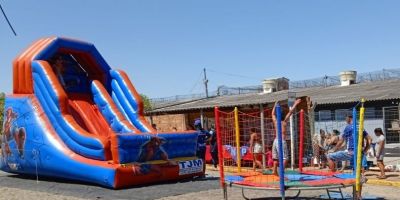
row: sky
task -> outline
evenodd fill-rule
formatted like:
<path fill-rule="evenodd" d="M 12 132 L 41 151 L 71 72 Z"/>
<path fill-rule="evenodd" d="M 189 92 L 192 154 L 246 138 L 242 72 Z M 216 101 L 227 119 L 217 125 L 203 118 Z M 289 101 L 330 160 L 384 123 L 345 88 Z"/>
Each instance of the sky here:
<path fill-rule="evenodd" d="M 78 39 L 93 43 L 111 67 L 126 71 L 138 91 L 152 98 L 203 92 L 202 71 L 206 67 L 211 92 L 221 85 L 236 86 L 258 85 L 266 78 L 283 76 L 293 80 L 300 80 L 331 75 L 335 75 L 344 70 L 356 70 L 360 72 L 376 71 L 385 68 L 398 68 L 400 64 L 400 12 L 400 1 L 342 0 L 288 1 L 250 0 L 246 1 L 230 0 L 121 0 L 115 1 L 81 0 L 56 1 L 52 0 L 0 0 L 1 4 L 18 35 L 14 36 L 4 18 L 0 14 L 0 90 L 10 94 L 12 90 L 12 61 L 20 52 L 34 41 L 42 37 L 53 36 L 64 36 Z"/>

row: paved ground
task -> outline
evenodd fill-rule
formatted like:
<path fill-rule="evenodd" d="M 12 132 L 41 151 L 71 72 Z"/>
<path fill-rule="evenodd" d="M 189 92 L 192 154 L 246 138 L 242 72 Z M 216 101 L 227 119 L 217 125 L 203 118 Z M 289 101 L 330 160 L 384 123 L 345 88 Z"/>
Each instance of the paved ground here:
<path fill-rule="evenodd" d="M 201 191 L 205 191 L 219 188 L 217 178 L 213 178 L 209 177 L 204 180 L 175 182 L 176 183 L 168 183 L 148 186 L 138 187 L 130 189 L 118 190 L 112 190 L 96 186 L 64 181 L 64 182 L 52 180 L 45 180 L 41 179 L 37 184 L 35 177 L 26 177 L 15 175 L 7 174 L 3 172 L 0 172 L 0 190 L 6 188 L 9 190 L 8 193 L 12 192 L 10 189 L 17 189 L 17 191 L 23 191 L 34 192 L 33 194 L 37 193 L 48 193 L 52 195 L 60 195 L 68 197 L 73 197 L 85 199 L 155 199 Z M 0 198 L 9 199 L 2 194 Z"/>
<path fill-rule="evenodd" d="M 222 191 L 219 189 L 218 176 L 218 171 L 209 171 L 209 177 L 203 180 L 192 180 L 131 188 L 122 190 L 112 190 L 96 186 L 73 182 L 50 180 L 41 178 L 37 184 L 36 177 L 27 177 L 8 174 L 0 171 L 0 200 L 30 200 L 35 199 L 48 200 L 61 199 L 59 200 L 106 199 L 144 199 L 187 200 L 204 200 L 214 200 L 222 199 Z M 388 179 L 381 181 L 375 178 L 379 172 L 368 171 L 366 174 L 369 180 L 367 185 L 364 187 L 363 194 L 367 196 L 371 194 L 382 199 L 400 199 L 398 191 L 400 187 L 400 172 L 388 173 Z M 275 199 L 271 197 L 279 197 L 279 192 L 273 191 L 246 191 L 247 196 L 257 199 Z M 389 154 L 385 157 L 385 162 L 395 165 L 400 162 L 400 147 L 395 145 L 387 150 Z M 304 191 L 301 195 L 301 199 L 320 199 L 320 194 L 325 195 L 327 191 Z M 241 189 L 235 188 L 228 188 L 228 195 L 230 200 L 237 200 L 242 199 Z M 351 188 L 345 190 L 346 193 L 351 194 Z M 291 196 L 295 194 L 294 192 L 288 192 L 287 196 Z"/>
<path fill-rule="evenodd" d="M 368 185 L 363 189 L 367 192 L 363 192 L 364 198 L 371 197 L 376 197 L 372 199 L 385 200 L 383 199 L 393 200 L 397 200 L 399 199 L 397 191 L 398 191 L 398 188 L 386 186 L 374 186 Z M 196 193 L 191 193 L 183 195 L 171 197 L 161 198 L 164 200 L 188 200 L 186 199 L 195 200 L 199 200 L 210 199 L 214 200 L 222 199 L 222 194 L 221 190 L 210 190 Z M 266 199 L 271 200 L 273 199 L 280 200 L 279 192 L 271 191 L 246 190 L 245 192 L 247 197 L 256 200 L 262 200 Z M 311 200 L 322 199 L 328 199 L 326 198 L 319 198 L 323 195 L 326 196 L 326 191 L 320 190 L 318 191 L 303 191 L 301 194 L 299 199 L 307 199 Z M 235 188 L 228 188 L 228 200 L 243 200 L 242 193 L 241 189 Z M 353 192 L 351 188 L 343 189 L 343 193 L 349 195 Z M 294 191 L 288 191 L 286 194 L 287 197 L 293 196 L 298 192 Z M 373 193 L 375 195 L 369 195 Z"/>
<path fill-rule="evenodd" d="M 206 200 L 222 199 L 222 192 L 218 184 L 218 179 L 211 176 L 217 176 L 217 172 L 210 172 L 210 176 L 203 180 L 194 180 L 171 183 L 167 183 L 149 186 L 145 186 L 122 190 L 112 190 L 96 186 L 80 184 L 72 182 L 49 180 L 41 180 L 37 183 L 35 177 L 24 177 L 0 172 L 0 200 L 23 200 L 40 199 L 44 200 L 57 199 L 71 199 L 75 200 L 88 199 L 153 199 L 176 200 L 193 200 L 208 199 Z M 366 185 L 363 194 L 367 196 L 371 194 L 382 199 L 399 199 L 398 193 L 393 191 L 398 191 L 399 187 L 386 186 Z M 257 199 L 275 199 L 271 197 L 279 197 L 279 192 L 275 191 L 246 191 L 247 196 Z M 319 199 L 321 194 L 326 194 L 326 191 L 304 191 L 301 195 L 301 199 Z M 237 200 L 242 199 L 241 190 L 237 188 L 229 188 L 228 193 L 230 200 Z M 345 192 L 351 195 L 351 188 L 347 188 Z M 296 193 L 292 191 L 287 193 L 287 196 L 291 196 Z"/>
<path fill-rule="evenodd" d="M 385 147 L 385 162 L 390 162 L 388 163 L 393 164 L 400 163 L 400 143 L 395 143 L 397 144 L 387 144 Z"/>

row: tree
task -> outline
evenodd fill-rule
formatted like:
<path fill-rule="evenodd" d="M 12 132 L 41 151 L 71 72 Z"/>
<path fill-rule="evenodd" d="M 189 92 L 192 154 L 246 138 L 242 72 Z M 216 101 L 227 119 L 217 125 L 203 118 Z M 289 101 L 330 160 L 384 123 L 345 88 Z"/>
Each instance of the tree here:
<path fill-rule="evenodd" d="M 140 94 L 140 96 L 141 96 L 144 107 L 145 112 L 146 111 L 150 111 L 152 108 L 151 102 L 149 98 L 145 95 L 144 94 Z"/>

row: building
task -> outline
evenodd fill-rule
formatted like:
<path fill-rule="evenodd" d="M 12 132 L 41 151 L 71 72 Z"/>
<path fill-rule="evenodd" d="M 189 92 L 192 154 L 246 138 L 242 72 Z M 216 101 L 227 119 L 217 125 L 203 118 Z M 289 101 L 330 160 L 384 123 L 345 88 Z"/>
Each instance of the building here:
<path fill-rule="evenodd" d="M 396 79 L 368 82 L 356 83 L 355 78 L 355 72 L 349 72 L 341 73 L 341 84 L 327 87 L 318 87 L 291 89 L 289 90 L 283 86 L 281 91 L 270 87 L 277 87 L 269 81 L 264 81 L 271 85 L 263 88 L 265 92 L 259 93 L 255 93 L 224 96 L 216 96 L 208 98 L 166 104 L 156 107 L 152 110 L 146 113 L 150 120 L 157 125 L 161 131 L 170 131 L 173 126 L 180 130 L 188 130 L 195 119 L 201 117 L 204 122 L 204 126 L 207 127 L 214 123 L 214 107 L 217 106 L 223 110 L 231 111 L 235 107 L 249 112 L 265 108 L 272 107 L 275 101 L 287 101 L 289 97 L 294 95 L 298 97 L 308 97 L 312 102 L 305 102 L 302 108 L 312 112 L 315 120 L 315 130 L 322 129 L 326 129 L 332 131 L 330 127 L 344 126 L 344 120 L 345 116 L 351 114 L 351 109 L 364 97 L 367 101 L 365 104 L 366 109 L 365 122 L 365 127 L 368 132 L 373 133 L 373 129 L 377 127 L 383 128 L 387 136 L 387 143 L 400 143 L 399 115 L 400 111 L 399 107 L 400 99 L 400 80 Z"/>

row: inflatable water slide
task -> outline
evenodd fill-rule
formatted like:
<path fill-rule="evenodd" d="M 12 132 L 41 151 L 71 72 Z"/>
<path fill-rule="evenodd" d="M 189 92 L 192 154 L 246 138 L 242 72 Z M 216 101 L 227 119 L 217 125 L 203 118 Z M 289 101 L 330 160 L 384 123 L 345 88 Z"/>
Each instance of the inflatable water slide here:
<path fill-rule="evenodd" d="M 4 120 L 1 139 L 0 169 L 10 173 L 27 174 L 79 181 L 96 184 L 111 188 L 123 188 L 141 184 L 184 179 L 203 175 L 203 161 L 196 157 L 197 138 L 198 134 L 194 132 L 157 133 L 145 119 L 143 113 L 143 104 L 139 95 L 125 72 L 111 68 L 92 44 L 67 38 L 52 37 L 37 40 L 13 61 L 13 94 L 7 96 L 5 102 Z"/>

